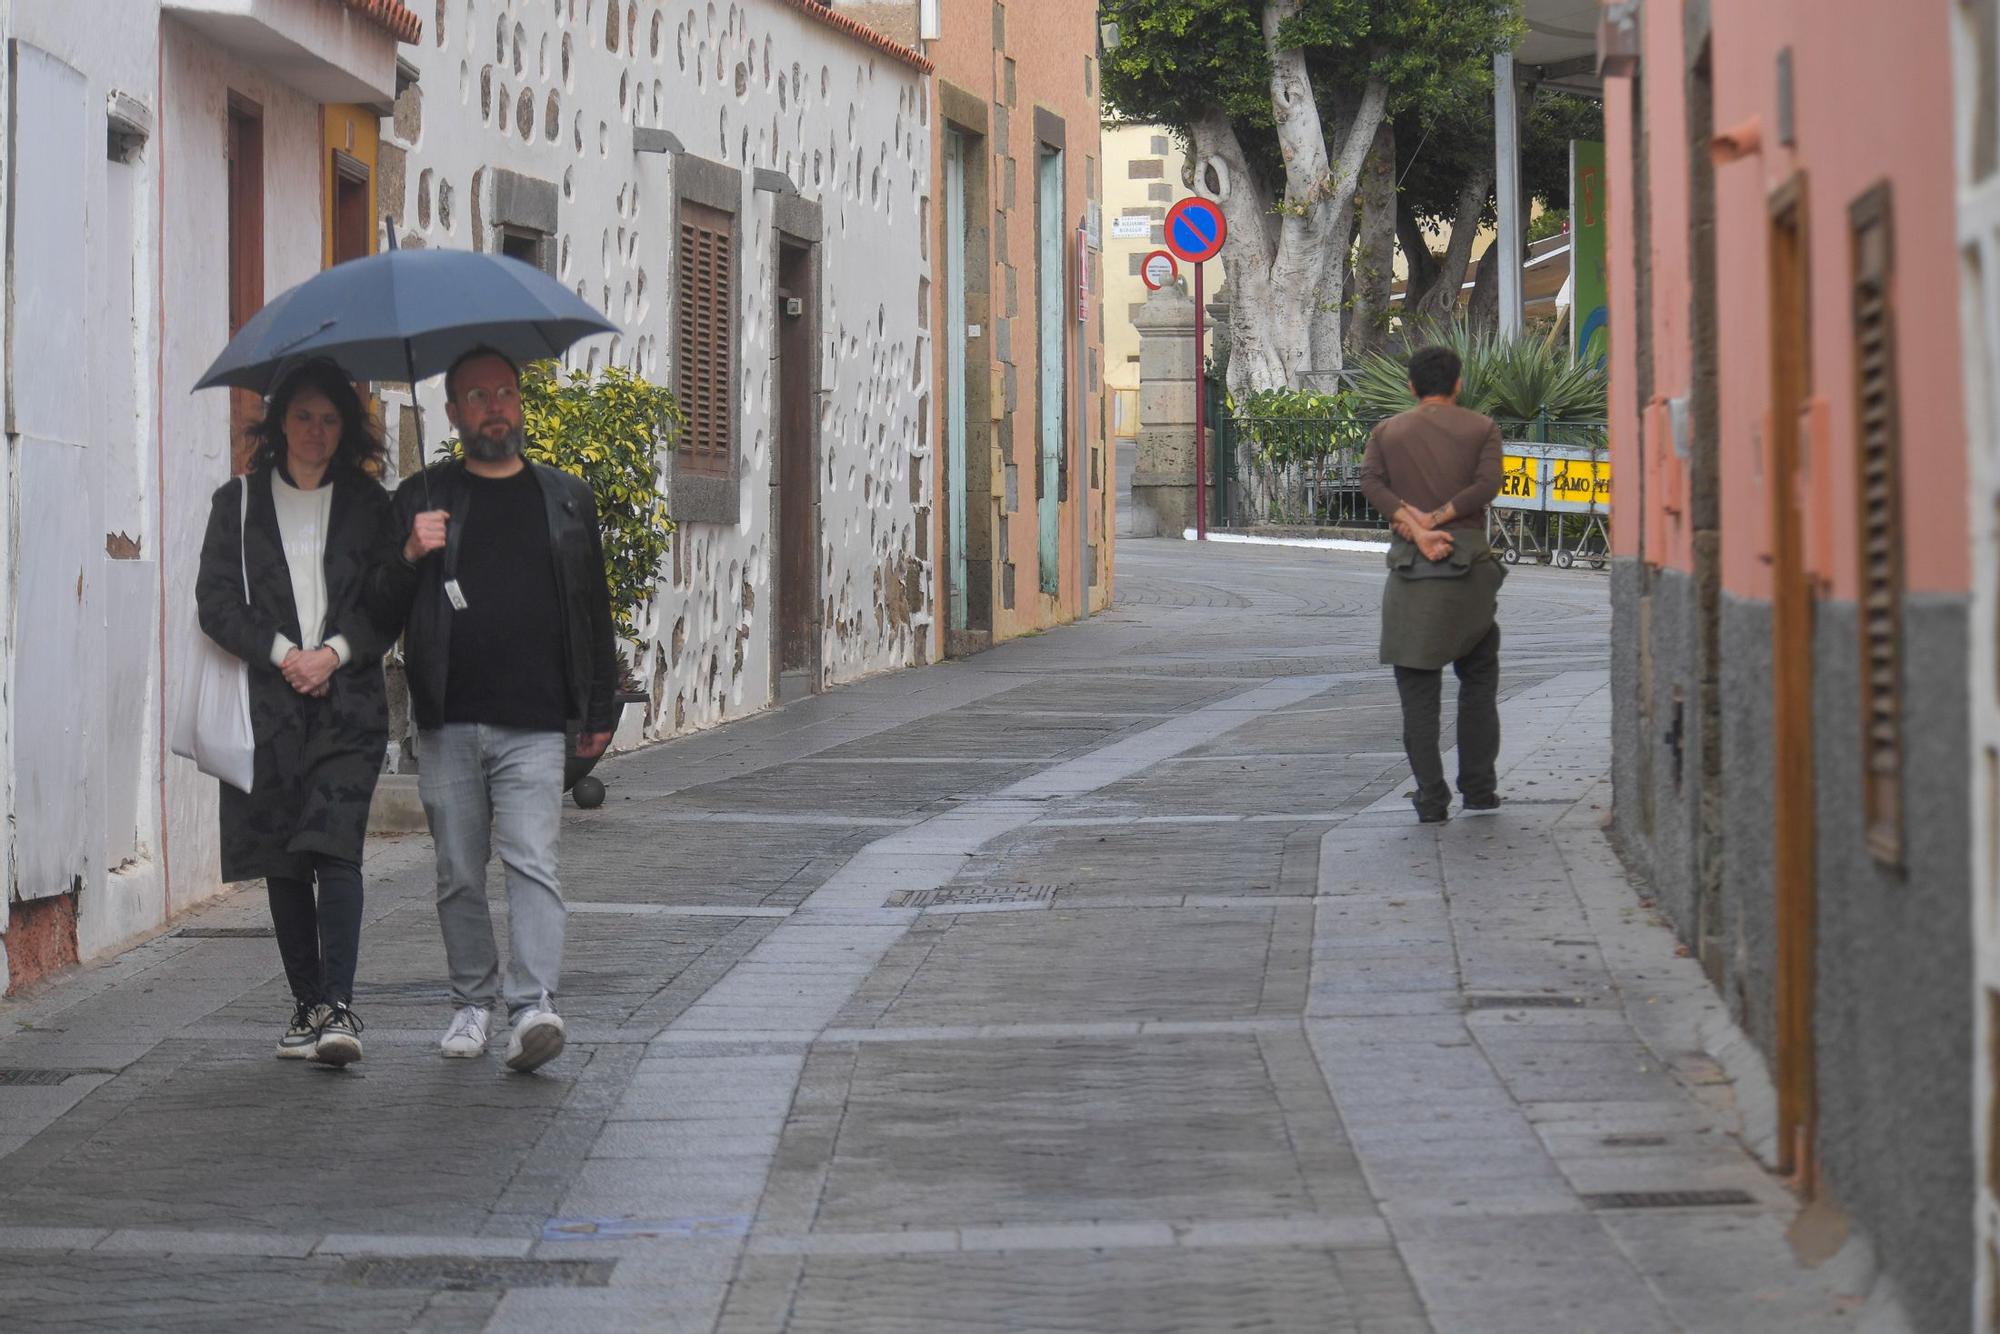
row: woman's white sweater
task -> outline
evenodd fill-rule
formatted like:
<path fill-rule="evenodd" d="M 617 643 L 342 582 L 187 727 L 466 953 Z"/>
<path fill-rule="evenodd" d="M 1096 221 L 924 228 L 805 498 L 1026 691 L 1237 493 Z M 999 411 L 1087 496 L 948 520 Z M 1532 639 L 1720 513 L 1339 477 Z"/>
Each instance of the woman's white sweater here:
<path fill-rule="evenodd" d="M 293 649 L 332 648 L 343 667 L 350 661 L 351 651 L 344 636 L 336 635 L 323 641 L 328 597 L 323 563 L 335 486 L 329 478 L 313 491 L 296 488 L 277 469 L 272 472 L 272 492 L 282 543 L 289 570 L 303 644 L 295 646 L 281 631 L 275 638 L 271 655 L 273 664 L 280 667 Z"/>

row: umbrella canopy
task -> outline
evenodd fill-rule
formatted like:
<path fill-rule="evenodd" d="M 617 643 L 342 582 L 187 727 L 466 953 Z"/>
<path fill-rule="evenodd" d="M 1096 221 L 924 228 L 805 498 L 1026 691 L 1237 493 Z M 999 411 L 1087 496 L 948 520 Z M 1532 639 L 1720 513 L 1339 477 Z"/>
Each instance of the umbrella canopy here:
<path fill-rule="evenodd" d="M 233 386 L 268 394 L 281 374 L 307 357 L 329 357 L 357 380 L 417 381 L 444 372 L 462 353 L 484 344 L 522 363 L 557 356 L 582 338 L 619 331 L 615 325 L 543 271 L 507 256 L 451 250 L 393 249 L 332 267 L 279 295 L 242 327 L 194 388 Z"/>

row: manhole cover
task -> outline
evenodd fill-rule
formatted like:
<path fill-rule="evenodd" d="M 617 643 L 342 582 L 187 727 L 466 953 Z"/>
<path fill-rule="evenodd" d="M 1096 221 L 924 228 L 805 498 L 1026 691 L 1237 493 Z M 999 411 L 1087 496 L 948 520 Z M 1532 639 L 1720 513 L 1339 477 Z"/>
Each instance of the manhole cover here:
<path fill-rule="evenodd" d="M 1644 1191 L 1599 1193 L 1584 1196 L 1585 1202 L 1593 1209 L 1659 1209 L 1755 1205 L 1756 1201 L 1749 1193 L 1738 1189 L 1695 1189 L 1678 1191 Z"/>
<path fill-rule="evenodd" d="M 1531 1008 L 1580 1008 L 1586 1004 L 1584 997 L 1540 994 L 1522 995 L 1467 995 L 1464 1000 L 1465 1009 L 1472 1010 Z"/>
<path fill-rule="evenodd" d="M 338 1273 L 343 1281 L 359 1287 L 461 1291 L 564 1287 L 607 1287 L 615 1261 L 496 1259 L 441 1257 L 363 1258 L 346 1262 Z"/>
<path fill-rule="evenodd" d="M 961 905 L 966 906 L 1009 903 L 1051 902 L 1061 886 L 1043 885 L 979 886 L 949 887 L 933 890 L 905 891 L 890 899 L 890 905 L 900 907 L 927 907 L 945 905 Z"/>
<path fill-rule="evenodd" d="M 0 1068 L 0 1086 L 24 1086 L 47 1087 L 60 1085 L 73 1076 L 116 1073 L 111 1071 L 91 1069 Z"/>
<path fill-rule="evenodd" d="M 272 927 L 185 927 L 173 933 L 174 938 L 205 939 L 240 939 L 273 938 L 275 933 Z"/>

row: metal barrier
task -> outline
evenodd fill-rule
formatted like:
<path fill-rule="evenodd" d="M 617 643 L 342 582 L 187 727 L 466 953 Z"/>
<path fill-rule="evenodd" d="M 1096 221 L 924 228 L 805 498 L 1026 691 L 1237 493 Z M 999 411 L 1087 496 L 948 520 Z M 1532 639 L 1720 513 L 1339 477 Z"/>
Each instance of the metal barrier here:
<path fill-rule="evenodd" d="M 1359 487 L 1366 440 L 1381 418 L 1252 417 L 1228 414 L 1216 394 L 1211 522 L 1223 527 L 1301 527 L 1387 530 L 1387 519 L 1368 504 Z M 1601 569 L 1609 560 L 1609 471 L 1606 423 L 1500 420 L 1505 449 L 1503 490 L 1489 513 L 1489 534 L 1504 560 L 1514 564 L 1525 557 L 1569 568 L 1580 561 Z"/>

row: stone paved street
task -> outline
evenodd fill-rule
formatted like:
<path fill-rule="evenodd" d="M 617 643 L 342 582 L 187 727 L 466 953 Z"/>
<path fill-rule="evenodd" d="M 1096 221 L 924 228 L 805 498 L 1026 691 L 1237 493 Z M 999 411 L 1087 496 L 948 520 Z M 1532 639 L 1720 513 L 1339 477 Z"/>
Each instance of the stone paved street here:
<path fill-rule="evenodd" d="M 1374 660 L 1380 560 L 1346 552 L 1125 542 L 1115 611 L 963 662 L 889 676 L 607 764 L 608 804 L 564 817 L 571 1053 L 538 1077 L 434 1054 L 447 1009 L 424 839 L 385 840 L 373 854 L 357 1007 L 368 1022 L 366 1061 L 342 1074 L 271 1059 L 288 1007 L 260 890 L 233 895 L 159 939 L 0 1008 L 0 1329 L 854 1331 L 1306 1331 L 1631 1334 L 1860 1328 L 1852 1266 L 1799 1267 L 1785 1238 L 1794 1202 L 1738 1139 L 1732 1088 L 1703 1045 L 1727 1040 L 1722 1008 L 1620 871 L 1599 829 L 1608 809 L 1607 581 L 1590 573 L 1518 569 L 1505 591 L 1504 814 L 1420 830 L 1406 801 L 1394 684 Z M 1636 1192 L 1722 1192 L 1679 1207 Z"/>

